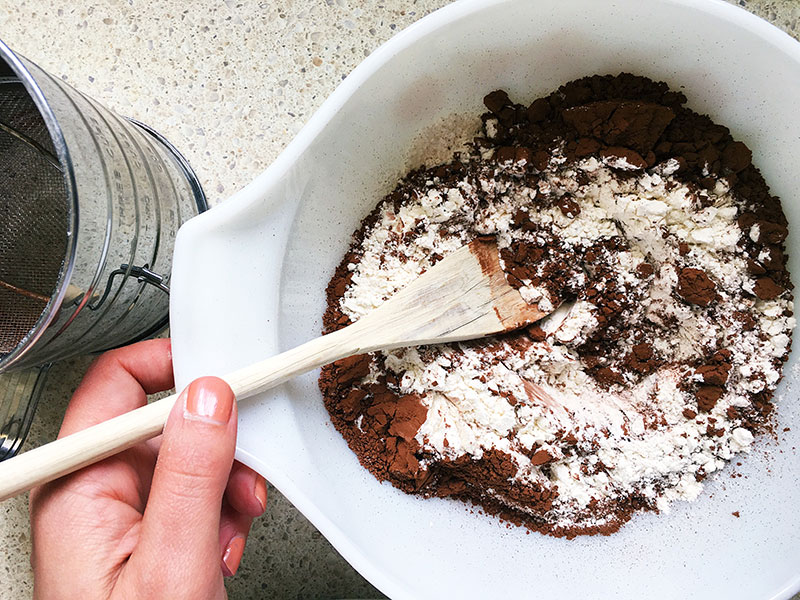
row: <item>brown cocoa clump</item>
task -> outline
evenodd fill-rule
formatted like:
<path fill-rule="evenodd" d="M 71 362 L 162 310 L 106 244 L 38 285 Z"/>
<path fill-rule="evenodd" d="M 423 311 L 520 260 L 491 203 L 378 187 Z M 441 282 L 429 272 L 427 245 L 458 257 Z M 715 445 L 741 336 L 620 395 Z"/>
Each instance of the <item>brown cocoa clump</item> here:
<path fill-rule="evenodd" d="M 360 388 L 353 388 L 344 396 L 340 404 L 343 417 L 348 421 L 354 421 L 363 410 L 363 406 L 362 402 L 367 395 L 367 391 Z"/>
<path fill-rule="evenodd" d="M 533 324 L 527 328 L 527 332 L 531 339 L 536 342 L 540 342 L 545 340 L 548 334 L 543 330 L 539 324 Z"/>
<path fill-rule="evenodd" d="M 762 275 L 766 273 L 766 269 L 760 264 L 754 260 L 750 258 L 746 259 L 747 267 L 747 272 L 752 275 Z"/>
<path fill-rule="evenodd" d="M 667 126 L 674 119 L 674 112 L 668 107 L 657 104 L 638 102 L 600 101 L 564 110 L 561 114 L 565 122 L 574 127 L 580 136 L 595 138 L 610 146 L 619 146 L 633 150 L 640 154 L 645 154 L 651 150 Z"/>
<path fill-rule="evenodd" d="M 388 461 L 388 471 L 397 478 L 414 480 L 420 475 L 420 464 L 414 453 L 417 446 L 401 438 L 393 437 L 386 438 L 385 449 L 386 457 Z"/>
<path fill-rule="evenodd" d="M 427 408 L 422 404 L 420 396 L 413 394 L 400 397 L 396 402 L 396 407 L 393 419 L 388 431 L 392 435 L 400 437 L 407 441 L 412 440 L 427 417 Z"/>
<path fill-rule="evenodd" d="M 369 372 L 369 368 L 371 361 L 371 356 L 363 354 L 342 359 L 332 364 L 331 369 L 334 375 L 337 387 L 344 388 L 366 376 Z"/>
<path fill-rule="evenodd" d="M 509 117 L 513 116 L 513 106 L 507 93 L 501 89 L 488 94 L 484 98 L 484 104 L 495 116 L 504 117 L 508 114 L 504 112 L 504 109 L 511 109 Z"/>
<path fill-rule="evenodd" d="M 577 217 L 580 213 L 580 207 L 575 200 L 566 195 L 559 199 L 558 205 L 561 212 L 566 216 L 572 218 Z"/>
<path fill-rule="evenodd" d="M 552 461 L 554 458 L 550 453 L 545 450 L 539 450 L 531 456 L 531 463 L 535 466 L 540 466 Z"/>
<path fill-rule="evenodd" d="M 644 279 L 653 275 L 655 271 L 654 265 L 647 263 L 640 263 L 636 269 L 637 274 L 640 278 Z"/>
<path fill-rule="evenodd" d="M 615 168 L 620 162 L 625 165 L 624 169 L 644 169 L 647 165 L 645 159 L 638 153 L 631 149 L 615 146 L 611 146 L 600 151 L 599 155 L 601 159 L 612 168 Z"/>
<path fill-rule="evenodd" d="M 734 172 L 740 172 L 751 164 L 752 160 L 752 154 L 749 148 L 742 142 L 735 141 L 728 144 L 722 152 L 721 156 L 722 164 L 725 168 L 729 169 Z"/>
<path fill-rule="evenodd" d="M 682 269 L 679 274 L 677 294 L 690 303 L 704 307 L 709 306 L 714 300 L 716 296 L 716 286 L 703 270 L 694 268 L 687 267 Z"/>
<path fill-rule="evenodd" d="M 699 412 L 709 412 L 713 409 L 717 402 L 724 392 L 723 387 L 712 385 L 700 385 L 696 393 L 698 408 Z"/>
<path fill-rule="evenodd" d="M 502 256 L 506 266 L 506 273 L 514 277 L 508 281 L 516 287 L 522 287 L 522 280 L 526 279 L 530 280 L 536 277 L 537 268 L 545 255 L 545 249 L 539 246 L 529 243 L 524 243 L 520 242 L 502 251 Z"/>
<path fill-rule="evenodd" d="M 763 220 L 756 221 L 759 226 L 759 235 L 757 241 L 760 243 L 775 244 L 779 244 L 783 243 L 788 235 L 788 228 L 784 225 Z"/>
<path fill-rule="evenodd" d="M 621 385 L 625 383 L 623 375 L 618 371 L 609 367 L 601 367 L 595 371 L 595 376 L 600 383 L 606 386 L 610 386 L 616 384 Z"/>
<path fill-rule="evenodd" d="M 782 271 L 785 267 L 786 258 L 781 248 L 773 245 L 767 248 L 767 257 L 762 259 L 762 263 L 767 271 Z"/>
<path fill-rule="evenodd" d="M 508 162 L 519 163 L 521 162 L 526 163 L 532 161 L 532 154 L 530 148 L 506 146 L 496 149 L 494 157 L 497 162 L 502 163 Z"/>
<path fill-rule="evenodd" d="M 704 383 L 721 386 L 726 384 L 731 367 L 731 363 L 719 362 L 720 363 L 711 364 L 702 366 L 696 369 L 696 373 L 702 377 Z"/>
<path fill-rule="evenodd" d="M 626 367 L 641 374 L 646 374 L 655 370 L 661 363 L 655 355 L 652 345 L 645 342 L 634 344 L 629 354 L 625 357 L 624 362 Z"/>
<path fill-rule="evenodd" d="M 773 281 L 770 277 L 759 277 L 756 281 L 754 287 L 754 293 L 759 299 L 766 300 L 775 299 L 783 293 L 784 289 Z"/>

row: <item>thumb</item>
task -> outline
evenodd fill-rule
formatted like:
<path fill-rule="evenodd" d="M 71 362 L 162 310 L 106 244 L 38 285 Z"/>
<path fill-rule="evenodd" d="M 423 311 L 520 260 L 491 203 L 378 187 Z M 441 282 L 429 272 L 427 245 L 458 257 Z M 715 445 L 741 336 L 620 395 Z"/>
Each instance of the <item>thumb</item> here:
<path fill-rule="evenodd" d="M 132 558 L 144 557 L 145 569 L 155 584 L 164 589 L 180 590 L 187 597 L 208 597 L 214 586 L 221 585 L 219 534 L 222 499 L 233 463 L 237 422 L 236 404 L 232 390 L 223 380 L 212 376 L 194 380 L 179 397 L 167 421 L 143 519 L 140 541 Z"/>

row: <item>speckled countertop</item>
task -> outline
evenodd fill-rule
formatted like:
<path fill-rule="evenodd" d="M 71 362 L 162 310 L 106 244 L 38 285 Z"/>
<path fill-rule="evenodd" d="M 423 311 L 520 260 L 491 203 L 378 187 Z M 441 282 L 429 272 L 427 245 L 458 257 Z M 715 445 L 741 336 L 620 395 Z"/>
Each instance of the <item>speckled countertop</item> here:
<path fill-rule="evenodd" d="M 448 3 L 444 0 L 272 0 L 83 0 L 0 0 L 0 36 L 10 47 L 114 110 L 154 126 L 183 152 L 195 169 L 213 205 L 219 202 L 263 172 L 343 78 L 377 46 L 414 21 Z M 266 514 L 254 524 L 239 574 L 227 583 L 230 598 L 369 598 L 382 596 L 341 558 L 309 522 L 272 488 Z M 33 595 L 26 496 L 0 504 L 0 598 L 25 599 Z M 26 448 L 54 439 L 67 401 L 91 359 L 80 358 L 54 366 Z M 800 38 L 800 0 L 739 0 L 733 2 L 763 17 Z"/>

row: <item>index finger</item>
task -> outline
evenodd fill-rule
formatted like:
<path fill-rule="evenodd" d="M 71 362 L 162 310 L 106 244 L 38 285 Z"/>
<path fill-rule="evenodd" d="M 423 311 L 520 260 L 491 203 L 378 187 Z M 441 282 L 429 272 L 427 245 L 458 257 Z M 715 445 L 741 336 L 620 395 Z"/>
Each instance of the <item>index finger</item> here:
<path fill-rule="evenodd" d="M 146 404 L 148 394 L 166 390 L 174 386 L 172 364 L 171 343 L 169 339 L 156 339 L 141 342 L 107 352 L 94 361 L 69 403 L 59 434 L 59 438 L 84 429 L 140 407 Z"/>

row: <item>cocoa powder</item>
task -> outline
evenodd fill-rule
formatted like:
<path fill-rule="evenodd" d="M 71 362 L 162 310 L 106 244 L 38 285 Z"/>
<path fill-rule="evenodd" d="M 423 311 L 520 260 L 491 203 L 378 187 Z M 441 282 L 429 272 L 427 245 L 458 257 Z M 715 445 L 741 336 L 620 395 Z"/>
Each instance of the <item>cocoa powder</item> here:
<path fill-rule="evenodd" d="M 753 285 L 745 294 L 763 301 L 783 297 L 792 289 L 782 245 L 789 230 L 778 199 L 771 195 L 746 146 L 732 138 L 728 129 L 686 108 L 684 95 L 645 78 L 625 74 L 589 77 L 571 82 L 526 106 L 514 103 L 502 89 L 486 95 L 483 123 L 494 121 L 495 135 L 476 138 L 474 156 L 410 172 L 384 201 L 398 214 L 405 203 L 433 180 L 443 187 L 455 187 L 464 180 L 479 188 L 490 163 L 513 171 L 533 188 L 542 184 L 541 175 L 555 155 L 567 165 L 591 156 L 623 177 L 669 163 L 675 168 L 674 177 L 692 188 L 700 205 L 723 177 L 744 208 L 737 217 L 742 233 L 738 246 L 747 257 Z M 520 467 L 510 453 L 488 448 L 480 457 L 445 458 L 432 453 L 418 434 L 429 414 L 421 396 L 403 392 L 401 382 L 386 369 L 383 354 L 346 358 L 323 368 L 319 383 L 332 422 L 367 470 L 407 492 L 428 496 L 453 497 L 481 505 L 488 512 L 543 533 L 559 536 L 613 533 L 638 510 L 655 510 L 653 499 L 637 491 L 602 502 L 594 501 L 569 524 L 556 524 L 546 518 L 559 496 L 558 487 L 520 482 L 515 479 Z M 655 345 L 656 325 L 638 323 L 637 342 L 625 348 L 619 341 L 631 335 L 630 315 L 642 299 L 646 284 L 658 276 L 658 267 L 646 261 L 635 266 L 637 282 L 620 281 L 612 268 L 628 242 L 618 236 L 568 251 L 557 237 L 530 218 L 530 211 L 546 208 L 535 203 L 513 215 L 512 226 L 527 236 L 500 250 L 510 284 L 518 288 L 535 286 L 553 301 L 584 301 L 595 308 L 596 327 L 571 348 L 601 389 L 623 389 L 666 365 Z M 715 439 L 725 433 L 707 417 L 725 393 L 732 367 L 730 350 L 714 346 L 698 348 L 702 358 L 689 365 L 669 365 L 686 369 L 685 391 L 692 400 L 680 413 L 687 421 L 701 421 L 708 437 Z M 720 296 L 714 278 L 693 258 L 689 244 L 678 239 L 677 298 L 693 311 L 711 311 Z M 340 302 L 352 285 L 353 267 L 361 262 L 361 243 L 382 214 L 379 204 L 356 233 L 352 245 L 327 287 L 328 306 L 323 320 L 326 333 L 350 324 Z M 550 447 L 517 448 L 547 478 L 562 455 L 587 456 L 593 452 L 577 431 L 562 431 L 558 436 L 559 452 Z M 538 324 L 480 344 L 486 365 L 499 363 L 496 354 L 504 345 L 522 353 L 531 344 L 546 343 L 548 334 Z M 753 432 L 765 428 L 772 409 L 771 390 L 753 392 L 750 406 L 728 408 L 728 418 Z M 469 219 L 447 221 L 440 231 L 443 236 L 481 235 Z M 580 216 L 580 206 L 568 193 L 552 203 L 569 220 Z M 757 319 L 744 308 L 729 315 L 745 331 L 758 327 Z M 500 389 L 496 395 L 515 407 L 524 407 L 527 400 Z M 405 234 L 410 242 L 426 233 L 422 220 Z M 669 315 L 660 315 L 665 327 L 670 327 Z M 592 468 L 603 473 L 604 464 L 595 462 Z M 481 151 L 490 151 L 491 158 L 481 159 Z M 432 254 L 429 261 L 434 264 L 442 255 Z M 698 482 L 707 474 L 697 472 Z"/>
<path fill-rule="evenodd" d="M 681 270 L 679 276 L 678 294 L 688 302 L 694 304 L 707 308 L 716 297 L 716 287 L 714 283 L 703 270 L 699 269 L 686 267 Z"/>

